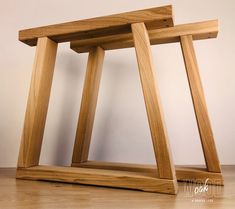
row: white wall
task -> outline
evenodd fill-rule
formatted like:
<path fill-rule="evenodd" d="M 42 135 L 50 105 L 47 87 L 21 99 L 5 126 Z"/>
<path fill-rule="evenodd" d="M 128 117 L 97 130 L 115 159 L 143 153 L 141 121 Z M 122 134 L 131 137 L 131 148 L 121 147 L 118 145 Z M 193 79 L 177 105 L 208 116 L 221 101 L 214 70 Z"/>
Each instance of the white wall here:
<path fill-rule="evenodd" d="M 75 20 L 168 4 L 173 4 L 174 10 L 175 24 L 179 24 L 219 18 L 220 31 L 217 39 L 194 42 L 195 46 L 208 107 L 220 159 L 222 164 L 235 164 L 235 159 L 234 149 L 235 145 L 235 70 L 234 66 L 235 50 L 235 27 L 234 23 L 235 15 L 235 0 L 198 0 L 192 1 L 184 0 L 162 1 L 150 0 L 146 1 L 134 0 L 111 0 L 107 1 L 81 0 L 64 1 L 60 0 L 43 0 L 39 1 L 31 0 L 11 0 L 5 1 L 1 0 L 0 9 L 0 24 L 1 28 L 0 49 L 0 166 L 15 166 L 16 164 L 26 104 L 35 49 L 28 46 L 18 41 L 18 30 L 26 28 Z M 154 163 L 154 157 L 137 67 L 134 49 L 129 49 L 117 51 L 110 51 L 106 53 L 104 68 L 97 109 L 90 155 L 90 159 L 144 163 Z M 152 47 L 156 68 L 157 78 L 164 110 L 166 124 L 175 164 L 203 164 L 204 162 L 190 96 L 181 52 L 178 44 L 165 45 Z M 80 104 L 82 88 L 87 58 L 87 54 L 79 55 L 70 50 L 68 44 L 61 44 L 59 48 L 45 132 L 41 158 L 41 163 L 70 165 L 71 156 Z"/>

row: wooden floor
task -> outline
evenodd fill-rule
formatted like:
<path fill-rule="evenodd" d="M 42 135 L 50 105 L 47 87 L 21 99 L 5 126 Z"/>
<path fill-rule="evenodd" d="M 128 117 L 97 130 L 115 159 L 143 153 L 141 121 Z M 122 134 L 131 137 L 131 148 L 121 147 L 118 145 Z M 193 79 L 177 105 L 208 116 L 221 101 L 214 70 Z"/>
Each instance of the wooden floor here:
<path fill-rule="evenodd" d="M 222 168 L 225 181 L 225 186 L 209 186 L 209 191 L 195 194 L 195 188 L 201 185 L 191 184 L 179 183 L 179 191 L 178 195 L 168 195 L 130 190 L 78 185 L 59 183 L 55 183 L 38 181 L 20 180 L 15 180 L 15 169 L 9 168 L 0 168 L 0 209 L 11 209 L 15 208 L 28 209 L 68 209 L 78 208 L 81 209 L 85 208 L 116 209 L 120 208 L 147 209 L 152 208 L 156 209 L 161 208 L 173 209 L 194 208 L 222 208 L 231 209 L 235 208 L 235 166 L 223 166 Z"/>

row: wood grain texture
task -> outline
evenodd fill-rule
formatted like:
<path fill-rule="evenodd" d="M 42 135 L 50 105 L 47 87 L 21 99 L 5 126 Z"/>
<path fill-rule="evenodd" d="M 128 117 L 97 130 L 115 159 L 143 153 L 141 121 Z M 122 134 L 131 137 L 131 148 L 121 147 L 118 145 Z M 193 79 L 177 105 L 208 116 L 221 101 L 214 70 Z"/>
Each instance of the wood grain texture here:
<path fill-rule="evenodd" d="M 208 185 L 208 191 L 199 195 L 194 193 L 195 188 L 199 186 L 198 184 L 194 184 L 182 182 L 178 182 L 179 188 L 177 195 L 165 195 L 158 193 L 143 192 L 125 189 L 116 189 L 105 187 L 100 187 L 75 184 L 71 184 L 56 182 L 35 181 L 15 179 L 15 168 L 0 168 L 0 208 L 5 209 L 79 209 L 125 209 L 129 208 L 134 209 L 187 209 L 191 208 L 210 209 L 231 209 L 235 208 L 235 165 L 227 166 L 221 165 L 224 177 L 225 186 Z"/>
<path fill-rule="evenodd" d="M 81 103 L 79 119 L 77 129 L 75 141 L 73 153 L 73 157 L 72 162 L 75 163 L 87 161 L 88 157 L 90 143 L 95 114 L 98 95 L 100 81 L 102 72 L 102 68 L 104 56 L 104 51 L 101 47 L 97 47 L 92 49 L 89 54 L 87 68 L 84 85 L 82 99 Z"/>
<path fill-rule="evenodd" d="M 176 172 L 177 180 L 180 181 L 198 183 L 205 183 L 205 182 L 208 178 L 207 184 L 214 185 L 218 185 L 222 186 L 224 185 L 224 181 L 223 177 L 221 173 L 210 172 L 205 168 L 200 168 L 188 167 L 184 166 L 186 167 L 176 167 Z"/>
<path fill-rule="evenodd" d="M 159 99 L 159 95 L 156 83 L 155 72 L 153 61 L 148 34 L 144 23 L 136 23 L 131 25 L 135 47 L 139 70 L 142 87 L 148 118 L 153 145 L 156 159 L 158 167 L 159 177 L 169 179 L 175 179 L 175 171 L 172 163 L 170 150 L 165 126 L 163 120 L 163 115 Z"/>
<path fill-rule="evenodd" d="M 221 172 L 219 160 L 217 154 L 216 148 L 209 118 L 205 99 L 200 77 L 199 72 L 198 66 L 194 49 L 193 44 L 193 39 L 191 35 L 181 36 L 181 46 L 185 64 L 188 80 L 192 97 L 194 108 L 198 126 L 202 146 L 206 164 L 208 171 L 220 173 Z"/>
<path fill-rule="evenodd" d="M 157 167 L 156 165 L 134 164 L 128 163 L 112 162 L 94 161 L 90 161 L 89 159 L 89 161 L 81 163 L 73 163 L 72 166 L 74 167 L 91 168 L 100 169 L 113 170 L 126 171 L 144 173 L 155 173 L 153 174 L 157 177 L 159 177 L 159 176 L 157 171 L 156 173 Z"/>
<path fill-rule="evenodd" d="M 221 173 L 208 172 L 206 169 L 201 166 L 194 166 L 196 167 L 188 166 L 190 167 L 182 166 L 176 166 L 175 168 L 176 172 L 176 176 L 178 181 L 184 181 L 196 183 L 200 183 L 204 182 L 207 178 L 209 179 L 208 184 L 215 185 L 222 185 L 224 184 L 223 177 Z M 149 165 L 137 164 L 109 162 L 91 161 L 86 161 L 88 162 L 80 163 L 74 163 L 73 166 L 76 167 L 86 168 L 99 169 L 111 170 L 128 171 L 140 173 L 151 173 L 156 176 L 156 169 L 157 169 L 156 165 Z"/>
<path fill-rule="evenodd" d="M 185 35 L 192 35 L 193 40 L 199 40 L 204 39 L 213 38 L 217 37 L 218 31 L 218 20 L 212 20 L 208 21 L 178 25 L 176 25 L 173 27 L 150 30 L 148 30 L 151 45 L 160 44 L 179 42 L 180 40 L 180 36 Z M 126 34 L 117 34 L 105 36 L 94 38 L 72 41 L 70 45 L 71 49 L 79 53 L 89 52 L 91 48 L 98 45 L 102 47 L 103 49 L 108 50 L 118 49 L 125 48 L 133 47 L 134 43 L 132 33 L 128 33 Z"/>
<path fill-rule="evenodd" d="M 73 40 L 91 37 L 103 36 L 104 35 L 130 32 L 130 24 L 138 22 L 146 22 L 147 26 L 149 29 L 166 27 L 173 26 L 172 12 L 172 8 L 169 4 L 169 6 L 158 7 L 136 11 L 129 12 L 101 17 L 94 18 L 76 21 L 34 28 L 19 31 L 19 40 L 31 46 L 36 46 L 37 38 L 44 37 L 49 37 L 56 42 L 65 42 Z"/>
<path fill-rule="evenodd" d="M 177 190 L 177 183 L 175 180 L 161 179 L 156 178 L 155 176 L 151 174 L 139 173 L 123 171 L 116 171 L 95 169 L 81 168 L 64 167 L 48 166 L 37 166 L 29 168 L 21 168 L 17 169 L 16 177 L 20 179 L 39 180 L 44 180 L 73 183 L 86 184 L 114 187 L 123 188 L 136 189 L 151 192 L 157 192 L 171 194 L 176 194 Z"/>
<path fill-rule="evenodd" d="M 18 162 L 18 167 L 28 167 L 38 165 L 39 161 L 40 154 L 42 141 L 49 100 L 53 76 L 55 61 L 57 49 L 57 44 L 45 36 L 44 38 L 39 38 L 38 41 L 33 69 L 27 106 L 23 131 Z"/>

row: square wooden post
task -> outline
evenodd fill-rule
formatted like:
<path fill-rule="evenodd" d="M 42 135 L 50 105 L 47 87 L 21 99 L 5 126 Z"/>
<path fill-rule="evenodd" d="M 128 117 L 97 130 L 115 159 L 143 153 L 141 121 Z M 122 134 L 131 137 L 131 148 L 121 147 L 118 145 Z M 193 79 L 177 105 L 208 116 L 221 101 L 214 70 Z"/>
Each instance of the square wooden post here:
<path fill-rule="evenodd" d="M 221 173 L 220 165 L 217 153 L 213 135 L 211 126 L 208 114 L 206 103 L 199 73 L 198 66 L 194 49 L 192 35 L 185 35 L 180 37 L 180 41 L 183 55 L 187 74 L 189 84 L 193 102 L 196 117 L 202 146 L 206 164 L 207 168 L 209 172 L 214 172 Z"/>
<path fill-rule="evenodd" d="M 36 51 L 35 59 L 33 67 L 32 77 L 30 87 L 25 118 L 22 136 L 18 161 L 18 167 L 22 167 L 25 168 L 33 166 L 37 166 L 39 163 L 40 154 L 47 112 L 53 76 L 55 62 L 57 49 L 57 45 L 58 44 L 46 37 L 38 39 Z"/>
<path fill-rule="evenodd" d="M 159 99 L 159 94 L 156 83 L 155 72 L 151 50 L 149 37 L 144 23 L 136 23 L 131 25 L 132 30 L 137 59 L 139 68 L 139 72 L 144 96 L 145 102 L 148 118 L 152 139 L 156 160 L 158 167 L 159 178 L 175 179 L 175 172 L 171 157 L 171 155 L 165 126 L 163 120 L 163 113 L 161 109 L 161 105 Z"/>
<path fill-rule="evenodd" d="M 100 47 L 96 47 L 90 51 L 89 54 L 86 73 L 83 91 L 82 99 L 81 103 L 80 112 L 75 141 L 74 148 L 73 152 L 72 165 L 77 163 L 86 162 L 88 159 L 89 150 L 92 132 L 95 114 L 98 95 L 100 81 L 102 73 L 102 68 L 104 56 L 104 50 Z"/>

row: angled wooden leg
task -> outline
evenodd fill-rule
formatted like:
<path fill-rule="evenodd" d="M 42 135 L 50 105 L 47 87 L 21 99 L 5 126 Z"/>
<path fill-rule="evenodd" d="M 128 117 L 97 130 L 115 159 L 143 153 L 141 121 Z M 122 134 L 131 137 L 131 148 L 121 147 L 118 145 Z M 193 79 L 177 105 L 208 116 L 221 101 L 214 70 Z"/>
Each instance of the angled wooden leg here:
<path fill-rule="evenodd" d="M 34 64 L 28 99 L 27 107 L 22 137 L 18 162 L 18 168 L 25 168 L 33 166 L 37 166 L 39 164 L 39 160 L 46 118 L 53 75 L 56 55 L 57 49 L 57 45 L 58 44 L 46 37 L 38 39 Z"/>
<path fill-rule="evenodd" d="M 95 47 L 89 54 L 87 68 L 82 97 L 79 119 L 77 129 L 75 142 L 74 146 L 72 163 L 78 163 L 87 161 L 88 157 L 90 142 L 91 138 L 94 119 L 97 101 L 100 81 L 102 72 L 102 68 L 104 56 L 104 50 L 100 47 Z"/>
<path fill-rule="evenodd" d="M 167 135 L 163 120 L 163 116 L 162 111 L 160 106 L 159 95 L 157 87 L 152 56 L 150 47 L 150 43 L 147 30 L 144 23 L 136 23 L 131 25 L 134 41 L 139 70 L 142 86 L 145 102 L 148 118 L 154 149 L 158 167 L 159 176 L 160 178 L 173 179 L 175 178 L 175 171 L 172 163 L 170 150 L 168 142 Z"/>
<path fill-rule="evenodd" d="M 201 140 L 201 142 L 208 171 L 212 172 L 216 172 L 220 173 L 221 172 L 219 160 L 217 154 L 216 148 L 210 123 L 207 110 L 206 103 L 200 78 L 196 57 L 193 45 L 192 36 L 190 35 L 186 35 L 180 37 L 181 46 L 185 64 L 188 80 L 191 92 L 195 113 Z"/>

